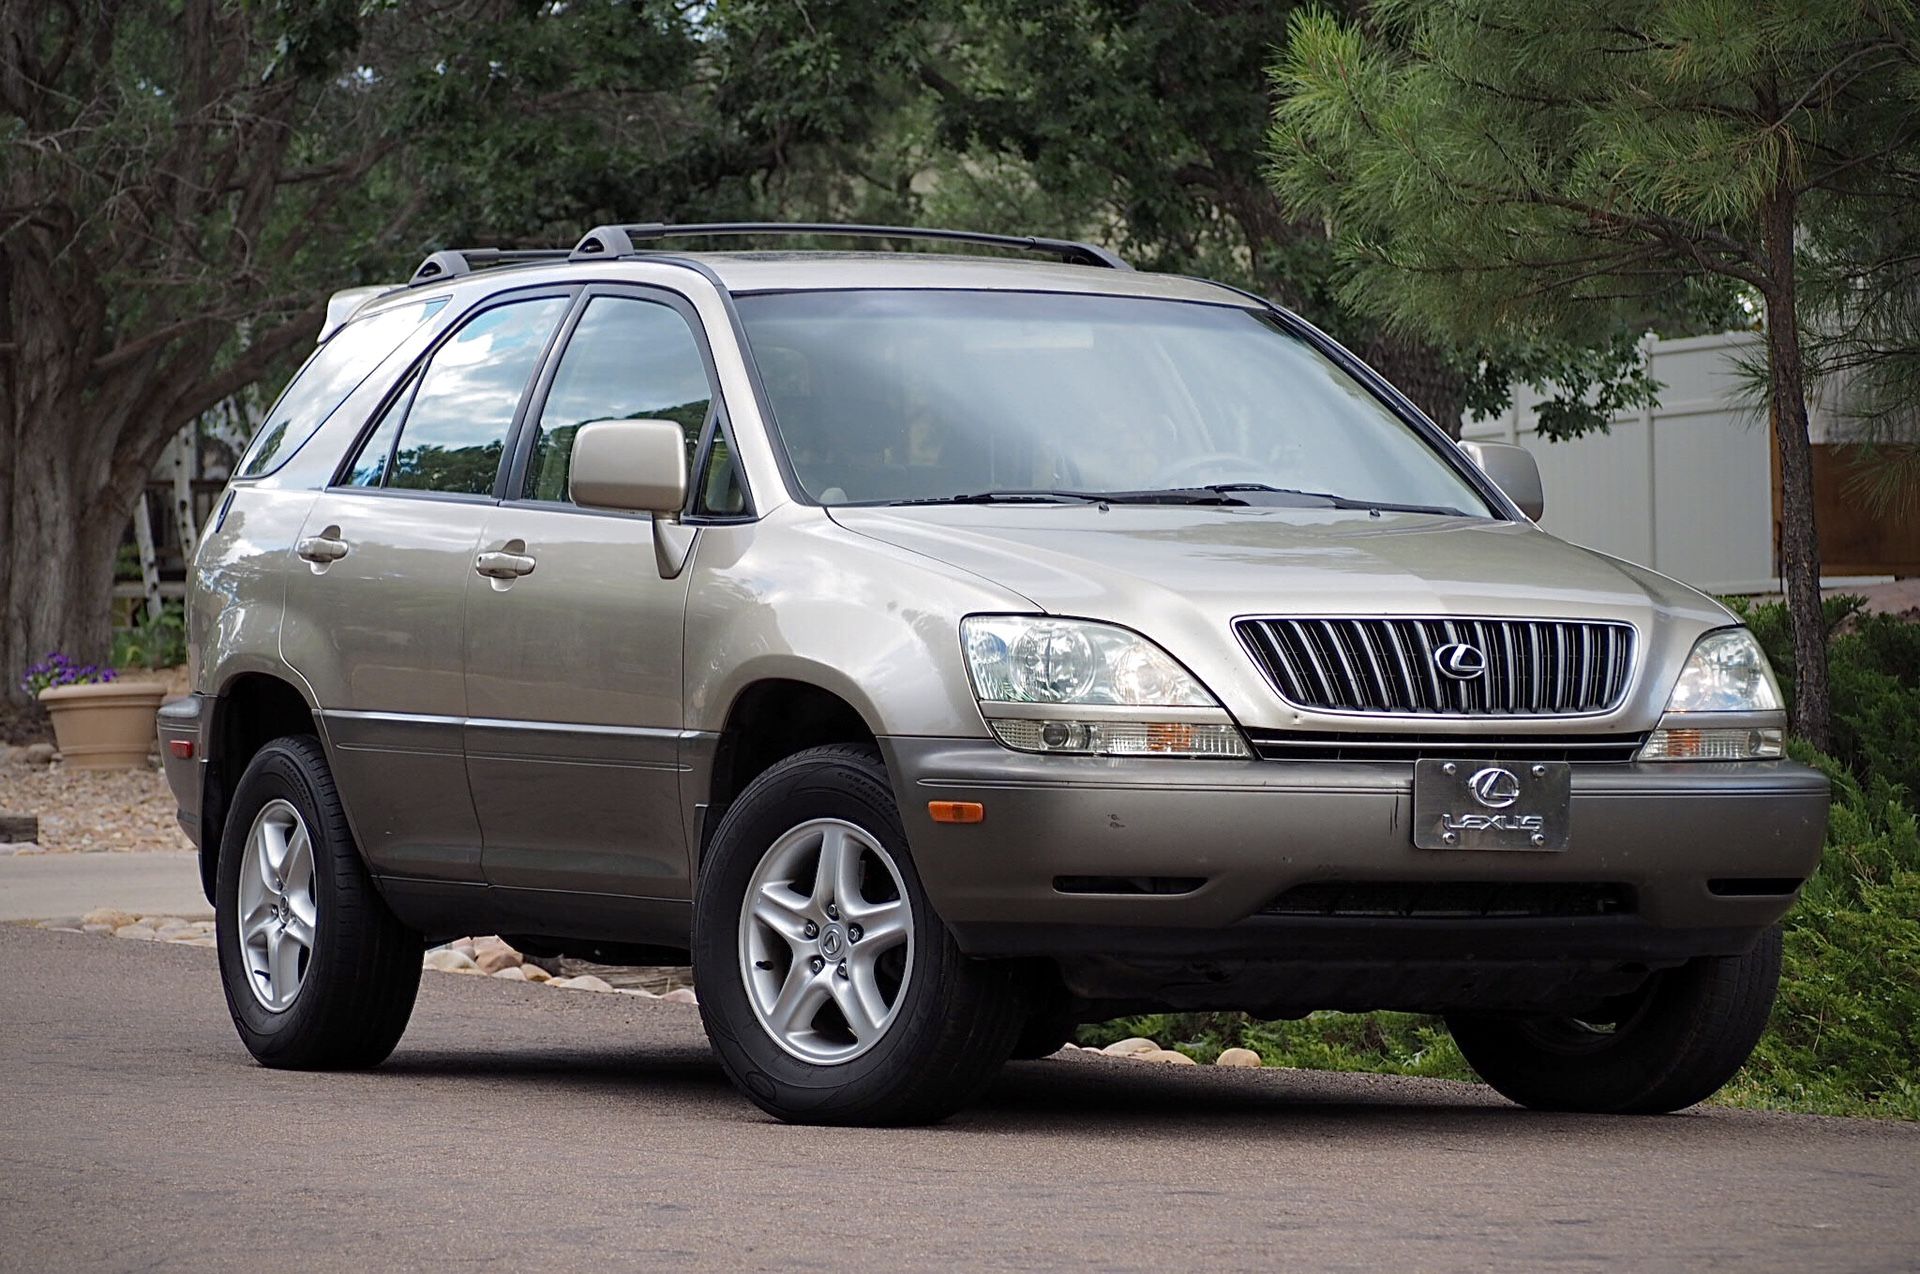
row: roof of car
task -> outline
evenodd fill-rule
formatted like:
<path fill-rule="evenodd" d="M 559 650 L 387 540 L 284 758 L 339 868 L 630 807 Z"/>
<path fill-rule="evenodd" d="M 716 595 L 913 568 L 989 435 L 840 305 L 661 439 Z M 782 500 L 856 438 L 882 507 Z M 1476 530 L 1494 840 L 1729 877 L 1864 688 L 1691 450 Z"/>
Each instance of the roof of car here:
<path fill-rule="evenodd" d="M 548 250 L 454 249 L 430 256 L 409 284 L 350 289 L 337 294 L 318 338 L 323 341 L 346 321 L 400 303 L 422 289 L 452 284 L 475 288 L 484 293 L 544 280 L 618 279 L 632 267 L 670 265 L 699 269 L 735 295 L 797 291 L 896 289 L 986 290 L 1095 294 L 1255 307 L 1261 302 L 1228 286 L 1189 277 L 1023 257 L 923 251 L 834 251 L 812 250 L 678 252 L 651 248 L 617 256 L 589 257 Z"/>
<path fill-rule="evenodd" d="M 1241 305 L 1254 304 L 1249 298 L 1221 285 L 1182 276 L 980 255 L 919 252 L 830 252 L 783 251 L 643 254 L 627 260 L 681 260 L 696 263 L 711 271 L 728 290 L 737 294 L 783 291 L 894 288 L 974 289 L 1078 292 L 1207 301 Z"/>

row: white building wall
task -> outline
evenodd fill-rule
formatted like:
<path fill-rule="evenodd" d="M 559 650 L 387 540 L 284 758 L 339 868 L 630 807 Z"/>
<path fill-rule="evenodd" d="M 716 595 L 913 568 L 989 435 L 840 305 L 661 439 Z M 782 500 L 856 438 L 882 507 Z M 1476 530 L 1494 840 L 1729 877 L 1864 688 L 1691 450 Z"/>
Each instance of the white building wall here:
<path fill-rule="evenodd" d="M 1733 332 L 1650 343 L 1651 374 L 1663 386 L 1657 407 L 1614 417 L 1609 432 L 1553 443 L 1535 433 L 1533 408 L 1540 398 L 1522 386 L 1505 416 L 1464 424 L 1465 438 L 1518 443 L 1530 449 L 1540 466 L 1546 499 L 1543 527 L 1562 538 L 1628 559 L 1713 592 L 1755 592 L 1773 590 L 1770 440 L 1763 412 L 1756 412 L 1742 391 L 1737 359 L 1760 354 L 1757 333 Z"/>

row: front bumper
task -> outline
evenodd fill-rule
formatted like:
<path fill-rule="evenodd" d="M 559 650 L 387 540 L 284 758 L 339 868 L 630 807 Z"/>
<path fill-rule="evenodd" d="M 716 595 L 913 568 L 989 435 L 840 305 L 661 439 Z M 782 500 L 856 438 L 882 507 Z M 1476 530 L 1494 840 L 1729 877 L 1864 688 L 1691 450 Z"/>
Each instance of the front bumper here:
<path fill-rule="evenodd" d="M 1739 953 L 1785 912 L 1820 859 L 1829 799 L 1825 777 L 1793 762 L 1575 765 L 1569 849 L 1551 852 L 1418 849 L 1411 843 L 1412 765 L 1387 762 L 1121 760 L 1028 755 L 979 740 L 892 738 L 883 742 L 919 875 L 963 949 L 977 955 L 1091 955 L 1365 961 L 1569 961 L 1671 963 L 1697 955 Z M 1429 918 L 1262 914 L 1289 889 L 1316 882 L 1605 884 L 1631 901 L 1615 914 Z M 1179 893 L 1081 892 L 1089 879 L 1201 882 Z M 986 809 L 978 825 L 934 823 L 928 801 L 976 801 Z"/>

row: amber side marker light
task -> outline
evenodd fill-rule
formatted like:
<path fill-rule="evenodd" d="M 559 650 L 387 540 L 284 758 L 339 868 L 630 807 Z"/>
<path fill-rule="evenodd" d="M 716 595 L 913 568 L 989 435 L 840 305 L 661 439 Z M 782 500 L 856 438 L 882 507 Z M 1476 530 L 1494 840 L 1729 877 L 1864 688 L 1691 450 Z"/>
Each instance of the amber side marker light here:
<path fill-rule="evenodd" d="M 929 801 L 928 807 L 929 816 L 937 823 L 974 824 L 982 822 L 985 816 L 983 804 L 975 802 Z"/>

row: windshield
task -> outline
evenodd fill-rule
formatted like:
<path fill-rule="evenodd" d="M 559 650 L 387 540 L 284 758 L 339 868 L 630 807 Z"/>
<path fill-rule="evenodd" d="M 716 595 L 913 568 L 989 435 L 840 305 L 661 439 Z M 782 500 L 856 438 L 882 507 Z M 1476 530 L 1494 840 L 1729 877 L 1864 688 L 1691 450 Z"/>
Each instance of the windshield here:
<path fill-rule="evenodd" d="M 1143 502 L 1379 505 L 1489 516 L 1487 503 L 1397 416 L 1333 363 L 1267 315 L 1235 306 L 1120 297 L 997 291 L 856 290 L 747 295 L 737 304 L 791 467 L 808 498 L 829 505 L 988 499 L 1065 500 L 1108 494 Z"/>

